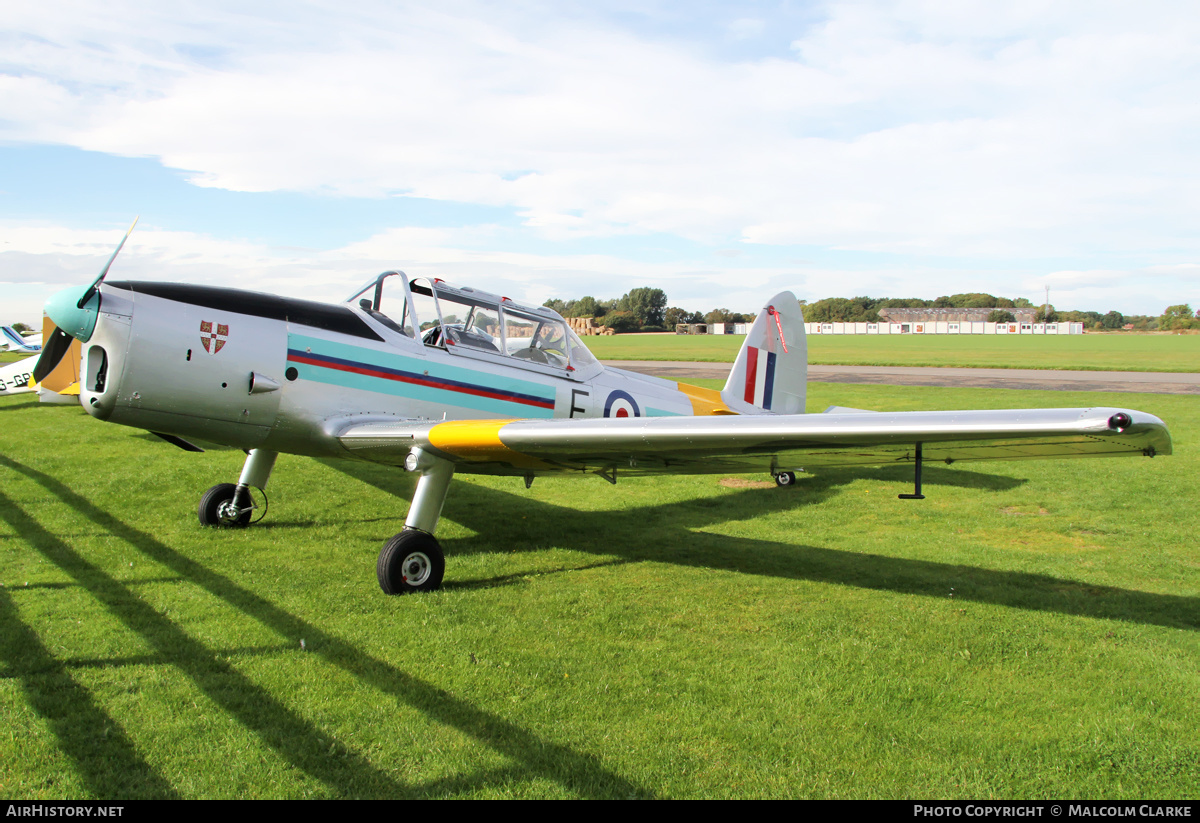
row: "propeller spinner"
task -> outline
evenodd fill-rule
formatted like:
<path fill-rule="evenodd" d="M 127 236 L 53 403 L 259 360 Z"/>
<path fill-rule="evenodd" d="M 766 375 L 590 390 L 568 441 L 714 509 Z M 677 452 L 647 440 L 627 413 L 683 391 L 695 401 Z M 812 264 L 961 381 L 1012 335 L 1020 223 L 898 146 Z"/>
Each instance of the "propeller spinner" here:
<path fill-rule="evenodd" d="M 33 372 L 34 379 L 39 382 L 51 373 L 70 349 L 72 339 L 87 342 L 94 331 L 100 304 L 99 287 L 138 221 L 136 216 L 133 222 L 97 277 L 86 288 L 70 287 L 53 294 L 46 302 L 45 312 L 57 328 L 52 336 L 46 340 Z"/>

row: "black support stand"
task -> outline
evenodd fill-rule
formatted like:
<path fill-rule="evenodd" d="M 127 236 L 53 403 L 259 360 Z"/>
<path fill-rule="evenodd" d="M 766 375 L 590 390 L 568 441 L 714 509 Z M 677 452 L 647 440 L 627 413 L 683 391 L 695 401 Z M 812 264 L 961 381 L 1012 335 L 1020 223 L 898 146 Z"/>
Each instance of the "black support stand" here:
<path fill-rule="evenodd" d="M 923 458 L 922 445 L 919 441 L 916 445 L 915 462 L 915 486 L 913 494 L 899 494 L 898 499 L 907 499 L 922 500 L 926 498 L 921 492 L 921 474 Z"/>

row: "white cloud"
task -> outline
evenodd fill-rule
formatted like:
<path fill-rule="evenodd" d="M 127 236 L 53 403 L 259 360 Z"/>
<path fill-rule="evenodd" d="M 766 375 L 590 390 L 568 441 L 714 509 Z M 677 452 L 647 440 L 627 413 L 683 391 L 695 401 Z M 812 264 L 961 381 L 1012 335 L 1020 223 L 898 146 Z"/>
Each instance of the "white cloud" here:
<path fill-rule="evenodd" d="M 766 29 L 766 23 L 763 19 L 755 18 L 739 18 L 730 22 L 727 27 L 730 35 L 734 38 L 740 40 L 751 39 L 756 38 L 762 35 Z"/>
<path fill-rule="evenodd" d="M 515 206 L 531 225 L 555 236 L 665 231 L 691 237 L 946 253 L 1074 253 L 1095 243 L 1126 249 L 1160 242 L 1194 248 L 1197 110 L 1190 102 L 1198 79 L 1194 40 L 1200 20 L 1172 5 L 1140 7 L 1135 20 L 1126 5 L 900 3 L 830 3 L 827 21 L 795 40 L 796 58 L 722 63 L 593 18 L 578 19 L 535 4 L 516 11 L 465 3 L 450 11 L 368 4 L 348 18 L 320 6 L 304 6 L 290 20 L 218 10 L 192 20 L 137 6 L 65 21 L 26 11 L 17 28 L 31 34 L 7 60 L 20 68 L 0 84 L 9 138 L 54 141 L 112 153 L 160 157 L 169 166 L 192 170 L 199 184 L 258 191 L 282 189 L 364 195 L 401 191 L 432 198 Z M 731 31 L 752 31 L 762 20 L 731 22 Z M 205 64 L 195 53 L 220 54 Z"/>
<path fill-rule="evenodd" d="M 111 268 L 110 279 L 175 281 L 256 290 L 334 302 L 344 300 L 368 279 L 385 270 L 400 269 L 412 276 L 436 277 L 538 304 L 551 297 L 572 298 L 590 294 L 601 299 L 617 297 L 635 287 L 651 285 L 665 289 L 673 303 L 705 311 L 720 305 L 747 312 L 783 288 L 799 289 L 806 278 L 791 267 L 734 265 L 724 258 L 657 264 L 602 254 L 540 254 L 496 251 L 486 247 L 487 228 L 396 228 L 334 250 L 302 255 L 257 244 L 139 226 Z M 120 238 L 119 231 L 76 231 L 65 227 L 0 225 L 0 286 L 6 290 L 5 310 L 18 320 L 34 322 L 46 297 L 60 289 L 90 281 L 100 270 Z"/>
<path fill-rule="evenodd" d="M 20 5 L 9 12 L 0 69 L 0 137 L 161 159 L 166 165 L 191 171 L 197 184 L 253 191 L 285 190 L 370 196 L 401 192 L 437 199 L 512 207 L 537 235 L 558 240 L 662 232 L 711 244 L 796 245 L 1001 262 L 1024 284 L 1062 267 L 1095 269 L 1097 257 L 1118 256 L 1139 279 L 1154 266 L 1182 265 L 1199 257 L 1196 132 L 1200 18 L 1185 3 L 974 3 L 899 0 L 827 3 L 824 22 L 794 33 L 791 55 L 722 61 L 697 44 L 659 38 L 583 6 L 359 3 L 351 13 L 333 5 L 257 6 L 131 4 Z M 688 259 L 670 267 L 620 260 L 522 258 L 471 249 L 445 237 L 419 239 L 415 265 L 480 266 L 516 279 L 515 266 L 532 266 L 530 290 L 612 266 L 679 280 L 684 270 L 704 284 L 746 272 Z M 310 272 L 386 253 L 379 237 L 304 260 L 188 236 L 151 253 L 159 263 L 188 267 L 184 238 L 210 263 L 286 284 L 283 268 Z M 968 289 L 937 287 L 937 269 L 909 265 L 908 271 L 834 276 L 861 294 L 920 270 L 927 283 L 891 291 L 930 294 Z M 785 22 L 748 17 L 728 22 L 724 34 L 749 40 Z"/>
<path fill-rule="evenodd" d="M 397 228 L 322 253 L 301 252 L 139 225 L 109 273 L 113 280 L 165 280 L 255 290 L 333 302 L 343 300 L 378 272 L 399 268 L 411 276 L 435 277 L 538 304 L 551 297 L 572 298 L 590 294 L 601 299 L 617 297 L 635 287 L 651 285 L 665 289 L 672 305 L 704 311 L 721 306 L 737 311 L 753 311 L 777 291 L 790 290 L 802 299 L 815 300 L 835 294 L 907 297 L 925 297 L 980 290 L 1011 297 L 1026 296 L 1039 303 L 1045 286 L 1051 287 L 1051 302 L 1059 307 L 1157 314 L 1168 305 L 1199 301 L 1200 264 L 1182 264 L 1144 269 L 1064 270 L 1040 275 L 1024 270 L 949 269 L 930 266 L 860 268 L 850 272 L 808 262 L 795 265 L 755 262 L 716 248 L 707 257 L 658 264 L 607 254 L 496 252 L 494 238 L 503 232 L 492 227 Z M 98 273 L 120 237 L 120 230 L 83 232 L 61 227 L 0 224 L 0 285 L 5 294 L 6 321 L 36 322 L 46 297 L 61 288 L 89 281 Z"/>

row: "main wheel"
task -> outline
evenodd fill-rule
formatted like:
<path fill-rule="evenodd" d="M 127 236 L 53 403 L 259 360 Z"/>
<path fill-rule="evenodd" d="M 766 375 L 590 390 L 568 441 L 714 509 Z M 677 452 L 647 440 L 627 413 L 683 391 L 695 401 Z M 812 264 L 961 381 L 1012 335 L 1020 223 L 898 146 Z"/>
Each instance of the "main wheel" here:
<path fill-rule="evenodd" d="M 439 588 L 444 577 L 445 563 L 443 551 L 437 540 L 426 533 L 414 530 L 406 530 L 390 539 L 382 548 L 377 562 L 377 577 L 382 590 L 389 595 L 410 593 L 416 591 L 432 591 Z"/>
<path fill-rule="evenodd" d="M 785 487 L 793 485 L 795 482 L 795 476 L 794 472 L 787 471 L 778 473 L 775 476 L 775 482 L 778 487 Z"/>
<path fill-rule="evenodd" d="M 198 508 L 198 517 L 201 525 L 228 528 L 243 528 L 249 524 L 251 517 L 251 511 L 239 512 L 234 500 L 236 489 L 236 484 L 224 483 L 212 487 L 201 497 Z"/>

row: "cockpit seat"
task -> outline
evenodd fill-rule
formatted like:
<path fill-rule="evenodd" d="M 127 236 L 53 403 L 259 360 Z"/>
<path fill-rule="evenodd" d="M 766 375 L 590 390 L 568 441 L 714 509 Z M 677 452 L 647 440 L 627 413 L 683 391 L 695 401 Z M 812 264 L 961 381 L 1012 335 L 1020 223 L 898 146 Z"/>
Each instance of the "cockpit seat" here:
<path fill-rule="evenodd" d="M 388 328 L 401 334 L 408 336 L 408 332 L 384 314 L 373 309 L 371 299 L 364 298 L 359 300 L 359 307 L 373 318 Z"/>

